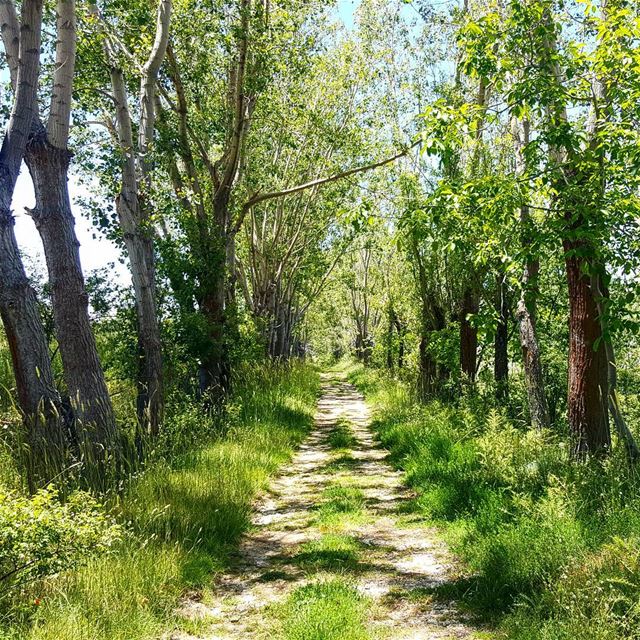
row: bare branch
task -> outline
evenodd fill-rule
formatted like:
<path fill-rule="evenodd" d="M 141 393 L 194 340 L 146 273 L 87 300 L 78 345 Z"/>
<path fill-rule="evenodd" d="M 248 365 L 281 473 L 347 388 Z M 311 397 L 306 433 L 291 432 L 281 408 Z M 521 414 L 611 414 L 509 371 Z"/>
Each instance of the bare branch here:
<path fill-rule="evenodd" d="M 171 0 L 160 0 L 158 7 L 157 15 L 155 41 L 147 61 L 143 68 L 140 86 L 140 123 L 138 139 L 138 150 L 142 157 L 142 166 L 146 169 L 147 163 L 144 157 L 147 152 L 152 139 L 155 125 L 155 95 L 158 73 L 167 49 L 172 5 Z"/>

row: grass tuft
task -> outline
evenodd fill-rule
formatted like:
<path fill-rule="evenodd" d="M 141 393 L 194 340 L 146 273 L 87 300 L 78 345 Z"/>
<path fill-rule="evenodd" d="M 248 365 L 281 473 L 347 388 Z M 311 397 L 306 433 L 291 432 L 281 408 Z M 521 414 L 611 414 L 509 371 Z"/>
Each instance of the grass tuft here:
<path fill-rule="evenodd" d="M 334 579 L 304 586 L 295 590 L 277 612 L 283 640 L 369 640 L 370 636 L 365 626 L 365 613 L 367 601 L 350 582 L 342 579 Z"/>
<path fill-rule="evenodd" d="M 332 449 L 352 449 L 357 445 L 357 441 L 354 435 L 350 422 L 345 418 L 339 418 L 335 425 L 330 432 L 328 440 Z"/>
<path fill-rule="evenodd" d="M 357 539 L 351 536 L 335 534 L 328 534 L 318 539 L 302 545 L 301 551 L 293 558 L 294 562 L 307 569 L 335 571 L 346 570 L 354 570 L 358 568 L 360 552 L 363 546 Z"/>

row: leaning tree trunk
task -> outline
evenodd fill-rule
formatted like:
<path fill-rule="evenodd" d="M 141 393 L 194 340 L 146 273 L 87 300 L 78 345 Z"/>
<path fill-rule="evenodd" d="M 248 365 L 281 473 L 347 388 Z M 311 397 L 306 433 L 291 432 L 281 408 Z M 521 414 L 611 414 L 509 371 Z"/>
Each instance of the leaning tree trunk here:
<path fill-rule="evenodd" d="M 13 3 L 3 3 L 0 7 L 2 38 L 14 92 L 14 102 L 0 152 L 0 314 L 6 333 L 11 356 L 19 404 L 25 422 L 27 443 L 30 450 L 26 460 L 30 490 L 34 490 L 39 480 L 48 480 L 61 472 L 66 447 L 61 400 L 54 384 L 47 339 L 39 314 L 37 299 L 25 273 L 15 236 L 11 202 L 33 120 L 37 117 L 37 93 L 39 73 L 42 17 L 43 5 L 42 0 L 24 0 L 19 21 Z"/>
<path fill-rule="evenodd" d="M 477 329 L 471 322 L 469 316 L 477 313 L 479 308 L 479 302 L 476 293 L 470 288 L 465 288 L 463 295 L 460 314 L 460 365 L 463 378 L 470 382 L 474 382 L 476 377 L 477 361 L 478 335 Z"/>
<path fill-rule="evenodd" d="M 496 384 L 496 396 L 498 400 L 504 400 L 508 394 L 508 331 L 509 301 L 505 273 L 500 273 L 497 278 L 497 287 L 496 308 L 498 319 L 496 327 L 494 346 L 494 376 Z"/>
<path fill-rule="evenodd" d="M 590 270 L 594 267 L 584 255 L 590 249 L 583 240 L 564 239 L 564 246 L 569 295 L 569 348 L 568 371 L 568 421 L 573 440 L 573 453 L 576 458 L 583 458 L 588 454 L 602 454 L 610 449 L 611 441 L 608 414 L 608 366 L 598 307 L 597 292 L 593 290 Z"/>
<path fill-rule="evenodd" d="M 64 431 L 64 414 L 60 397 L 54 383 L 47 338 L 40 318 L 36 296 L 24 271 L 13 228 L 14 220 L 8 205 L 0 208 L 0 313 L 7 337 L 12 361 L 19 406 L 25 422 L 29 451 L 26 457 L 30 490 L 34 490 L 40 478 L 49 479 L 61 471 L 67 444 Z M 11 201 L 4 194 L 0 193 L 0 201 Z"/>
<path fill-rule="evenodd" d="M 36 205 L 31 214 L 42 239 L 51 287 L 53 314 L 65 378 L 73 408 L 82 428 L 82 436 L 86 441 L 91 461 L 103 469 L 117 446 L 117 436 L 113 411 L 90 323 L 88 311 L 88 297 L 85 289 L 79 254 L 79 244 L 76 237 L 68 190 L 67 179 L 70 151 L 49 144 L 45 131 L 41 131 L 29 141 L 25 158 L 32 176 L 36 198 Z"/>

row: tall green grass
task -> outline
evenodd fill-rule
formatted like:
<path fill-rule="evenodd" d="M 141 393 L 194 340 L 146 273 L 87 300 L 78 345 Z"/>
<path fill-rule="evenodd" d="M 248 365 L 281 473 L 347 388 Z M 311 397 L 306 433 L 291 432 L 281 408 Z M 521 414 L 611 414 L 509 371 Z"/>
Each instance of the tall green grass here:
<path fill-rule="evenodd" d="M 500 411 L 469 397 L 449 406 L 436 401 L 421 406 L 415 402 L 407 386 L 357 366 L 350 371 L 350 378 L 364 391 L 375 408 L 375 429 L 395 464 L 405 471 L 407 482 L 418 490 L 414 507 L 423 517 L 441 525 L 469 567 L 471 576 L 445 588 L 447 598 L 455 593 L 478 612 L 495 620 L 508 637 L 519 640 L 547 639 L 624 640 L 640 638 L 640 477 L 621 457 L 579 465 L 570 461 L 564 438 L 552 433 L 538 433 L 512 424 Z"/>
<path fill-rule="evenodd" d="M 30 586 L 14 599 L 12 610 L 4 612 L 4 625 L 0 626 L 0 638 L 27 640 L 144 640 L 159 637 L 177 625 L 176 610 L 180 596 L 187 590 L 206 588 L 214 573 L 224 567 L 230 552 L 250 523 L 251 507 L 257 493 L 266 487 L 268 479 L 292 453 L 311 427 L 319 385 L 318 374 L 306 365 L 296 364 L 286 367 L 260 367 L 240 373 L 225 423 L 216 430 L 201 427 L 207 416 L 195 410 L 170 417 L 167 428 L 174 431 L 191 430 L 205 438 L 195 449 L 177 459 L 159 459 L 130 484 L 112 508 L 131 533 L 111 554 L 92 559 L 79 569 Z"/>

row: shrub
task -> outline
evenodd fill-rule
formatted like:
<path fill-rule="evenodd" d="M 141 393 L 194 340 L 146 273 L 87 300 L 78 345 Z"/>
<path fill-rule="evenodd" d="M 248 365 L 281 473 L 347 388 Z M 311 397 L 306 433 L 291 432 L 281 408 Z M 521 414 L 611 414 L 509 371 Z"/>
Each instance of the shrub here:
<path fill-rule="evenodd" d="M 55 489 L 43 489 L 33 496 L 27 497 L 12 493 L 0 494 L 0 585 L 5 589 L 13 587 L 69 569 L 87 561 L 91 556 L 108 550 L 122 537 L 122 529 L 89 494 L 77 490 L 63 503 Z"/>

